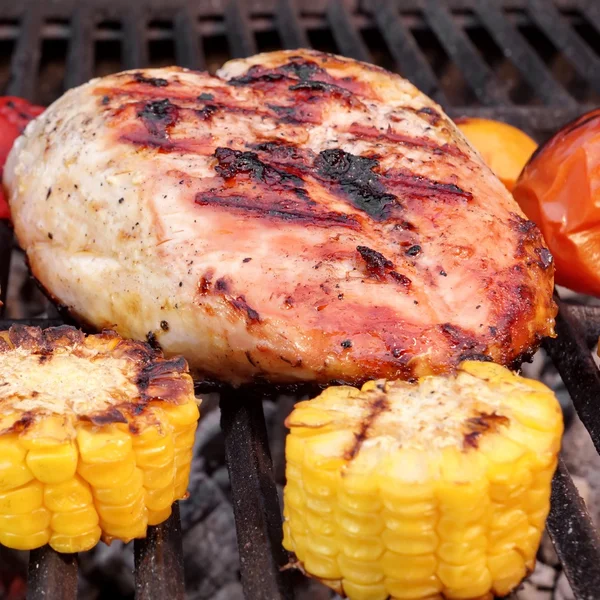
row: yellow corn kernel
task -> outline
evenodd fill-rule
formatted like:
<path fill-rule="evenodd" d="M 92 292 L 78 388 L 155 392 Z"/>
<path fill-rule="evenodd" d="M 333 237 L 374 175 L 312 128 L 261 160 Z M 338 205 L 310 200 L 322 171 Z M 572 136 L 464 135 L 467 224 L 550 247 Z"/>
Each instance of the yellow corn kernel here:
<path fill-rule="evenodd" d="M 174 458 L 174 449 L 173 438 L 169 433 L 153 443 L 146 442 L 142 444 L 135 443 L 134 448 L 137 466 L 141 468 L 161 468 L 173 462 Z M 186 451 L 191 445 L 185 447 Z"/>
<path fill-rule="evenodd" d="M 195 402 L 186 402 L 181 404 L 160 403 L 160 405 L 151 403 L 152 408 L 156 409 L 157 408 L 165 415 L 168 421 L 174 428 L 179 429 L 194 425 L 194 427 L 199 418 L 199 412 L 198 407 Z"/>
<path fill-rule="evenodd" d="M 386 600 L 389 598 L 389 594 L 384 583 L 380 583 L 368 585 L 364 585 L 356 583 L 346 578 L 343 585 L 344 594 L 348 597 L 354 600 Z"/>
<path fill-rule="evenodd" d="M 73 478 L 65 482 L 45 485 L 43 490 L 44 498 L 44 505 L 53 512 L 61 512 L 65 513 L 86 507 L 91 505 L 93 501 L 91 490 L 89 484 L 82 479 L 77 474 Z"/>
<path fill-rule="evenodd" d="M 101 520 L 100 525 L 102 532 L 102 538 L 108 543 L 114 539 L 121 540 L 126 543 L 136 538 L 145 537 L 148 524 L 147 516 L 144 516 L 133 522 L 125 524 L 115 524 L 106 522 Z"/>
<path fill-rule="evenodd" d="M 195 439 L 196 425 L 194 424 L 193 426 L 184 428 L 179 430 L 174 436 L 174 444 L 176 448 L 183 448 L 187 449 L 193 447 Z"/>
<path fill-rule="evenodd" d="M 198 404 L 193 393 L 193 383 L 183 360 L 166 360 L 146 344 L 121 338 L 111 332 L 89 337 L 74 328 L 63 327 L 42 331 L 35 328 L 0 333 L 0 337 L 7 345 L 0 354 L 0 371 L 17 385 L 0 386 L 0 474 L 0 543 L 16 549 L 30 550 L 48 543 L 57 551 L 72 553 L 91 549 L 102 539 L 107 542 L 145 537 L 148 525 L 157 525 L 169 517 L 173 500 L 185 497 L 193 454 L 194 437 L 199 415 Z"/>
<path fill-rule="evenodd" d="M 99 519 L 95 508 L 92 504 L 69 512 L 56 512 L 52 514 L 51 523 L 50 523 L 52 531 L 67 536 L 77 536 L 89 531 L 98 525 Z"/>
<path fill-rule="evenodd" d="M 115 426 L 105 426 L 102 430 L 93 426 L 89 428 L 85 427 L 80 427 L 77 432 L 77 442 L 81 458 L 85 463 L 94 464 L 115 463 L 121 461 L 127 460 L 132 451 L 132 442 L 131 435 L 127 432 L 123 431 Z"/>
<path fill-rule="evenodd" d="M 45 507 L 39 507 L 26 514 L 6 514 L 0 515 L 0 530 L 12 534 L 26 536 L 32 535 L 47 529 L 50 523 L 51 518 L 51 514 Z"/>
<path fill-rule="evenodd" d="M 135 466 L 135 456 L 132 451 L 124 460 L 117 462 L 112 462 L 91 464 L 80 461 L 77 468 L 77 473 L 94 488 L 106 488 L 122 486 L 126 486 L 134 474 Z"/>
<path fill-rule="evenodd" d="M 157 511 L 148 510 L 148 525 L 157 525 L 165 521 L 170 516 L 172 511 L 171 506 L 167 507 Z"/>
<path fill-rule="evenodd" d="M 61 444 L 33 449 L 27 452 L 26 463 L 36 479 L 44 483 L 52 484 L 66 481 L 70 479 L 74 476 L 77 466 L 78 456 L 76 446 L 71 442 L 66 442 Z"/>
<path fill-rule="evenodd" d="M 176 472 L 173 464 L 167 464 L 166 466 L 154 469 L 143 469 L 143 486 L 147 489 L 162 489 L 174 480 Z"/>
<path fill-rule="evenodd" d="M 0 437 L 0 473 L 5 469 L 17 466 L 24 463 L 26 454 L 26 450 L 20 442 L 18 434 L 6 434 Z"/>
<path fill-rule="evenodd" d="M 354 600 L 383 598 L 412 600 L 492 598 L 493 594 L 509 594 L 533 565 L 549 501 L 551 479 L 563 429 L 557 401 L 548 389 L 531 384 L 500 366 L 487 363 L 463 363 L 456 375 L 422 377 L 417 385 L 400 382 L 374 383 L 352 393 L 331 387 L 315 400 L 298 403 L 286 422 L 291 429 L 286 441 L 286 485 L 284 491 L 284 547 L 294 553 L 304 571 Z M 536 419 L 547 419 L 541 426 Z"/>
<path fill-rule="evenodd" d="M 34 480 L 21 487 L 0 492 L 0 514 L 10 515 L 13 514 L 23 514 L 28 513 L 42 506 L 44 490 L 42 484 L 38 481 Z"/>
<path fill-rule="evenodd" d="M 144 500 L 145 500 L 143 491 L 140 491 L 138 494 L 129 504 L 116 506 L 112 505 L 104 505 L 98 502 L 96 504 L 97 511 L 103 521 L 114 524 L 123 524 L 134 521 L 138 519 L 147 513 Z"/>
<path fill-rule="evenodd" d="M 26 535 L 17 534 L 6 531 L 0 531 L 0 544 L 9 548 L 20 550 L 29 550 L 41 547 L 48 543 L 52 532 L 48 528 L 32 534 Z"/>
<path fill-rule="evenodd" d="M 34 479 L 34 475 L 25 463 L 4 468 L 0 468 L 0 491 L 5 490 L 10 490 L 21 486 Z"/>
<path fill-rule="evenodd" d="M 146 490 L 145 495 L 145 504 L 148 509 L 157 512 L 164 510 L 172 505 L 174 498 L 174 485 L 170 485 L 162 489 L 154 489 Z"/>
<path fill-rule="evenodd" d="M 351 581 L 365 585 L 374 585 L 384 580 L 384 573 L 380 564 L 376 561 L 365 561 L 352 559 L 341 553 L 337 559 L 338 564 L 344 581 Z"/>
<path fill-rule="evenodd" d="M 118 487 L 94 488 L 93 494 L 96 501 L 104 505 L 124 505 L 130 503 L 140 492 L 143 487 L 143 483 L 144 475 L 142 470 L 138 468 L 134 468 L 133 472 L 126 485 Z"/>
<path fill-rule="evenodd" d="M 75 553 L 89 550 L 95 546 L 99 542 L 102 532 L 100 527 L 96 526 L 89 531 L 78 535 L 67 535 L 53 532 L 48 543 L 55 551 L 62 553 Z"/>

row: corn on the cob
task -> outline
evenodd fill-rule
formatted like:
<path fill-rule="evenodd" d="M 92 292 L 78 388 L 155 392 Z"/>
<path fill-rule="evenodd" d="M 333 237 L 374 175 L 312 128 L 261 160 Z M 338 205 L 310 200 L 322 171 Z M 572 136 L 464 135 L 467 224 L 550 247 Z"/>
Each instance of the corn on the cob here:
<path fill-rule="evenodd" d="M 296 555 L 291 563 L 353 600 L 420 599 L 485 599 L 508 594 L 532 568 L 549 507 L 550 482 L 555 469 L 563 426 L 560 407 L 552 392 L 540 383 L 524 379 L 493 363 L 464 361 L 454 376 L 428 376 L 416 383 L 379 381 L 367 383 L 361 391 L 350 387 L 330 387 L 314 400 L 298 403 L 286 422 L 291 431 L 286 440 L 287 482 L 284 492 L 284 547 Z"/>
<path fill-rule="evenodd" d="M 194 436 L 199 414 L 187 365 L 183 359 L 167 360 L 145 343 L 124 340 L 112 332 L 86 337 L 79 331 L 67 326 L 43 330 L 17 326 L 0 333 L 0 543 L 8 547 L 27 550 L 47 544 L 59 552 L 77 552 L 90 549 L 101 539 L 109 543 L 113 538 L 125 541 L 145 536 L 147 527 L 162 522 L 170 515 L 172 502 L 186 495 Z"/>

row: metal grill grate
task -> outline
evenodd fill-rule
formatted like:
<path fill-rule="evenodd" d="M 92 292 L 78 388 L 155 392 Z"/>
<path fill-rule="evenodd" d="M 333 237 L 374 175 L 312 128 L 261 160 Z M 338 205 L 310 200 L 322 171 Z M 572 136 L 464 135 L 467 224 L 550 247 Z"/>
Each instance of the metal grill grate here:
<path fill-rule="evenodd" d="M 245 56 L 265 49 L 313 46 L 395 69 L 440 103 L 453 116 L 472 115 L 499 118 L 519 126 L 541 140 L 565 122 L 600 103 L 600 48 L 589 44 L 600 37 L 600 5 L 594 0 L 447 0 L 306 1 L 180 0 L 176 2 L 107 0 L 91 2 L 68 0 L 19 2 L 0 0 L 0 47 L 8 49 L 0 60 L 0 86 L 5 93 L 47 104 L 66 89 L 107 71 L 171 63 L 193 68 L 213 70 L 229 58 Z M 260 395 L 257 390 L 224 390 L 221 397 L 222 425 L 225 436 L 241 562 L 242 579 L 247 599 L 293 598 L 291 573 L 279 570 L 287 560 L 281 545 L 281 516 L 274 480 Z M 588 348 L 600 335 L 600 310 L 559 301 L 560 313 L 557 324 L 558 338 L 544 343 L 572 397 L 578 413 L 600 452 L 600 420 L 598 410 L 600 375 Z M 552 488 L 552 509 L 546 525 L 577 599 L 597 598 L 600 587 L 600 541 L 564 464 L 560 463 Z M 142 599 L 184 598 L 181 538 L 177 506 L 168 522 L 152 529 L 147 540 L 135 541 L 136 597 Z M 28 598 L 74 599 L 77 591 L 77 563 L 74 556 L 60 556 L 46 547 L 31 553 Z M 0 222 L 0 282 L 5 300 L 12 243 L 12 231 Z M 53 326 L 61 320 L 26 320 L 28 324 Z M 0 327 L 7 328 L 12 321 L 0 319 Z"/>

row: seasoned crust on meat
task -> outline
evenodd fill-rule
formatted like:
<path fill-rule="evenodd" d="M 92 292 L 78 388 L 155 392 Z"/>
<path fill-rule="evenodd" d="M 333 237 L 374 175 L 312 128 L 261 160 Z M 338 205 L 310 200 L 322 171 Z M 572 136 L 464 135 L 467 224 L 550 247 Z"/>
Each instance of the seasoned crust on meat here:
<path fill-rule="evenodd" d="M 171 354 L 184 354 L 193 370 L 236 383 L 262 378 L 276 383 L 302 380 L 359 382 L 373 378 L 403 378 L 448 370 L 467 357 L 485 357 L 507 365 L 536 346 L 544 335 L 552 335 L 556 308 L 552 300 L 553 263 L 540 234 L 440 108 L 401 77 L 357 61 L 307 50 L 268 53 L 227 63 L 216 76 L 174 68 L 131 71 L 101 78 L 66 93 L 29 127 L 11 152 L 5 173 L 16 234 L 40 283 L 79 318 L 99 328 L 110 326 L 126 337 L 148 338 Z"/>

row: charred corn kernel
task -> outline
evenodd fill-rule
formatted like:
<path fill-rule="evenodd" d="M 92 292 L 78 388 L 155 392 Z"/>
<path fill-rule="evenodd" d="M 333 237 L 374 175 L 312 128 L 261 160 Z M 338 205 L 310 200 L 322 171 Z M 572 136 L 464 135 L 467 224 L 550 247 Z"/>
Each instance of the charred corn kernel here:
<path fill-rule="evenodd" d="M 297 557 L 290 562 L 352 600 L 387 598 L 409 600 L 490 598 L 510 593 L 533 566 L 549 504 L 550 487 L 563 427 L 560 408 L 552 392 L 540 384 L 520 377 L 493 363 L 464 362 L 452 376 L 427 376 L 414 385 L 404 382 L 368 382 L 361 391 L 350 388 L 330 388 L 314 400 L 298 403 L 286 422 L 291 429 L 286 441 L 286 485 L 284 491 L 284 547 Z"/>
<path fill-rule="evenodd" d="M 9 332 L 0 332 L 0 368 L 3 384 L 0 388 L 0 439 L 0 543 L 16 549 L 30 550 L 48 543 L 58 552 L 77 552 L 91 549 L 102 539 L 108 543 L 114 539 L 126 541 L 145 536 L 149 525 L 157 525 L 169 517 L 173 501 L 186 497 L 195 432 L 199 413 L 186 363 L 181 359 L 166 360 L 145 344 L 126 340 L 110 332 L 87 337 L 74 328 L 62 327 L 43 331 L 37 328 L 13 327 Z M 21 427 L 25 413 L 28 427 Z"/>

